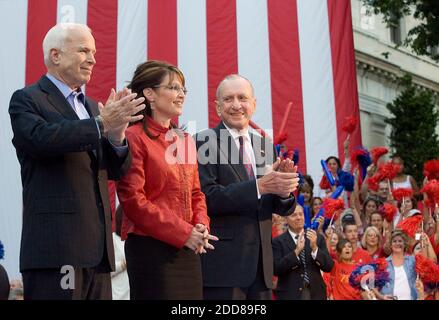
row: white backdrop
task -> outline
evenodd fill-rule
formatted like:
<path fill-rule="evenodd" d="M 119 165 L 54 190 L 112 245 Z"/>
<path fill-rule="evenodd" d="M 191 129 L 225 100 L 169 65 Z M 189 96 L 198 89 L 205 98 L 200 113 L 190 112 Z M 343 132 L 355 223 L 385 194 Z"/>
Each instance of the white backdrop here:
<path fill-rule="evenodd" d="M 26 34 L 27 1 L 2 1 L 0 3 L 0 37 L 4 42 L 0 51 L 0 148 L 1 152 L 0 161 L 0 201 L 1 205 L 0 216 L 0 239 L 3 243 L 5 248 L 5 260 L 0 262 L 4 265 L 11 279 L 19 277 L 18 266 L 18 258 L 21 230 L 21 214 L 22 210 L 20 170 L 13 146 L 11 142 L 12 134 L 8 112 L 9 101 L 12 94 L 17 88 L 23 87 L 25 80 L 25 67 L 26 37 L 17 37 L 18 34 Z"/>

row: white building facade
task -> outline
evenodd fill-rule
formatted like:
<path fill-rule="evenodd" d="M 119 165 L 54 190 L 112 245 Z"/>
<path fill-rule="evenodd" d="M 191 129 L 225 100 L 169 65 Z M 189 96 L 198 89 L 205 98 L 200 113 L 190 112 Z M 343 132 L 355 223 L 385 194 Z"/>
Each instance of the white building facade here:
<path fill-rule="evenodd" d="M 421 89 L 431 90 L 438 102 L 439 92 L 439 64 L 427 57 L 423 57 L 413 54 L 409 48 L 403 47 L 395 48 L 396 42 L 404 39 L 410 29 L 417 24 L 413 17 L 405 17 L 400 22 L 400 28 L 389 29 L 384 22 L 381 15 L 370 15 L 361 0 L 351 0 L 357 75 L 363 145 L 367 148 L 374 146 L 389 146 L 388 137 L 390 133 L 390 127 L 383 120 L 391 115 L 387 109 L 386 104 L 393 101 L 400 91 L 397 84 L 396 79 L 408 72 L 412 74 L 414 83 Z"/>

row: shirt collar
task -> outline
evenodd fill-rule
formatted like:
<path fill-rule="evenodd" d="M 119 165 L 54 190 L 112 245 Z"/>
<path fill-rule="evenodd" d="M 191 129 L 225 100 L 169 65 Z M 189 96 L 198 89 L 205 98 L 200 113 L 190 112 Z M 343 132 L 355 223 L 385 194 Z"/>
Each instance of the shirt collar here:
<path fill-rule="evenodd" d="M 237 129 L 231 128 L 230 128 L 223 122 L 224 125 L 229 132 L 233 139 L 235 140 L 242 136 L 250 142 L 250 137 L 248 128 L 244 128 L 244 129 L 238 131 Z"/>
<path fill-rule="evenodd" d="M 52 82 L 61 92 L 66 99 L 74 92 L 68 85 L 63 82 L 59 80 L 49 73 L 46 74 L 46 75 L 48 79 L 52 81 Z M 84 96 L 84 88 L 85 86 L 84 85 L 80 87 L 79 92 L 81 92 Z M 85 102 L 83 101 L 82 101 L 83 103 Z"/>
<path fill-rule="evenodd" d="M 289 228 L 288 227 L 288 231 L 290 235 L 291 235 L 295 242 L 296 242 L 297 239 L 295 238 L 300 234 L 295 233 Z"/>

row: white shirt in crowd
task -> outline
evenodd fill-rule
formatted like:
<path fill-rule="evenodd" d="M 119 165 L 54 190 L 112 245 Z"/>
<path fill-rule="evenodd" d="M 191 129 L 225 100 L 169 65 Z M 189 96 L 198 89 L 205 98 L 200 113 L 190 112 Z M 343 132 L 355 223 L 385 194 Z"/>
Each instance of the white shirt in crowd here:
<path fill-rule="evenodd" d="M 394 269 L 395 271 L 394 292 L 394 296 L 396 296 L 398 300 L 411 300 L 411 292 L 407 275 L 404 269 L 403 265 L 396 267 L 395 265 Z"/>
<path fill-rule="evenodd" d="M 127 271 L 126 261 L 124 251 L 124 243 L 118 235 L 113 231 L 113 238 L 115 258 L 115 266 L 116 270 L 113 272 L 111 274 L 112 294 L 113 300 L 130 300 L 130 294 L 129 281 Z"/>

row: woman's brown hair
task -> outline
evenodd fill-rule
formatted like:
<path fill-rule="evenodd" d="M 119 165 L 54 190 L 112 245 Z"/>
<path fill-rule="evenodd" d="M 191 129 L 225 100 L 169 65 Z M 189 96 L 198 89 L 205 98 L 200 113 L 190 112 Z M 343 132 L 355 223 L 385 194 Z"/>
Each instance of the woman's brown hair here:
<path fill-rule="evenodd" d="M 344 247 L 347 243 L 351 243 L 346 239 L 342 238 L 341 240 L 340 238 L 336 246 L 336 252 L 340 255 L 342 252 Z"/>
<path fill-rule="evenodd" d="M 417 203 L 418 203 L 417 199 L 413 196 L 411 197 L 410 198 L 410 199 L 412 203 L 412 209 L 416 209 L 417 207 Z M 402 200 L 404 199 L 401 199 L 397 201 L 398 210 L 399 208 L 400 210 L 403 202 Z"/>
<path fill-rule="evenodd" d="M 401 237 L 403 241 L 404 245 L 404 252 L 407 252 L 409 248 L 409 241 L 408 237 L 405 232 L 399 229 L 396 229 L 392 231 L 389 241 L 390 246 L 391 246 L 393 239 L 397 237 Z"/>
<path fill-rule="evenodd" d="M 164 79 L 168 76 L 171 83 L 176 75 L 180 79 L 183 86 L 185 86 L 185 79 L 183 73 L 175 66 L 164 61 L 150 60 L 137 66 L 132 79 L 128 87 L 133 93 L 137 93 L 137 98 L 144 97 L 145 101 L 144 102 L 146 106 L 143 110 L 138 113 L 138 115 L 142 114 L 144 117 L 143 119 L 135 122 L 133 124 L 140 122 L 142 122 L 143 128 L 146 134 L 152 139 L 158 138 L 156 137 L 148 129 L 146 117 L 152 117 L 152 111 L 150 102 L 146 98 L 143 93 L 144 88 L 150 88 L 154 89 L 161 84 Z M 176 128 L 177 126 L 171 122 L 171 127 Z"/>

